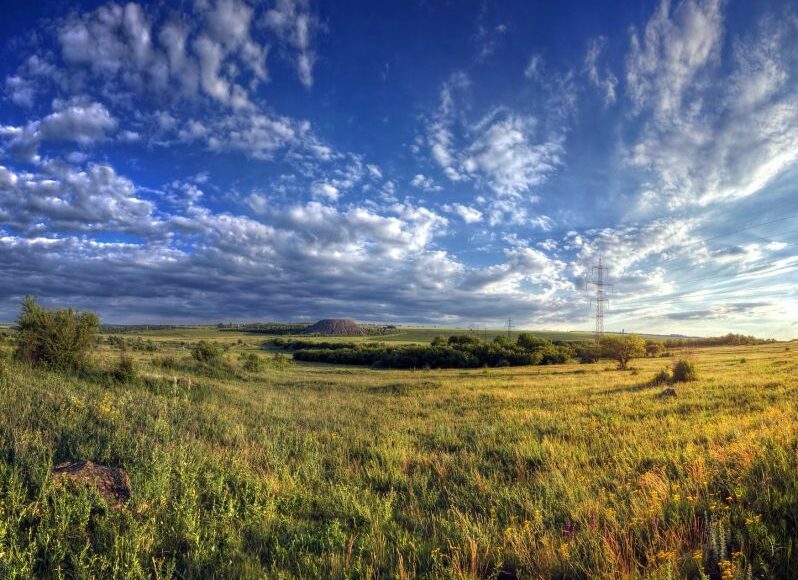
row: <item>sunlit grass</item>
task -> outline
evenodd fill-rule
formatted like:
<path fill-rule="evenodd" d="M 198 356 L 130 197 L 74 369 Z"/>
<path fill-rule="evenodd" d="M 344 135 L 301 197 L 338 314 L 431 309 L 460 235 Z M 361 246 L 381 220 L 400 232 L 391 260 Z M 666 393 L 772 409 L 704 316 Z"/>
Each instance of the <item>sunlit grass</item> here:
<path fill-rule="evenodd" d="M 492 577 L 503 573 L 526 577 L 713 576 L 793 576 L 797 575 L 798 499 L 798 361 L 790 344 L 702 349 L 680 354 L 694 359 L 700 380 L 677 385 L 678 397 L 662 400 L 648 381 L 672 359 L 638 360 L 631 372 L 616 371 L 610 363 L 481 370 L 387 371 L 319 365 L 268 366 L 259 373 L 246 373 L 239 364 L 239 352 L 257 352 L 263 337 L 208 332 L 147 336 L 158 343 L 158 353 L 132 351 L 140 378 L 124 385 L 101 374 L 80 379 L 14 365 L 0 393 L 0 576 L 233 577 Z M 73 458 L 126 468 L 133 483 L 133 504 L 125 511 L 108 510 L 96 495 L 55 492 L 48 474 L 52 465 Z M 165 354 L 188 360 L 191 341 L 209 337 L 227 344 L 230 369 L 216 379 L 186 361 L 178 373 L 149 363 Z M 98 356 L 98 366 L 112 368 L 117 352 L 105 345 Z"/>

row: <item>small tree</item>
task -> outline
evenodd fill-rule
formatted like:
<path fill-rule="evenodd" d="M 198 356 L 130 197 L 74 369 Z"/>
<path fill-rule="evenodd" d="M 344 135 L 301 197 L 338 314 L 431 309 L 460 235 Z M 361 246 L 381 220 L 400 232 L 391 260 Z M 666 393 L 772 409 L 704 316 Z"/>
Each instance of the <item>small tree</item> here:
<path fill-rule="evenodd" d="M 28 296 L 23 300 L 17 323 L 17 340 L 16 357 L 33 365 L 72 370 L 85 366 L 87 356 L 98 332 L 100 323 L 97 315 L 87 311 L 80 312 L 72 309 L 47 310 L 40 306 L 34 297 Z"/>
<path fill-rule="evenodd" d="M 644 340 L 636 335 L 631 334 L 629 335 L 609 335 L 602 338 L 601 343 L 602 349 L 604 356 L 617 360 L 619 369 L 624 370 L 628 367 L 628 363 L 630 360 L 644 356 L 646 353 Z"/>

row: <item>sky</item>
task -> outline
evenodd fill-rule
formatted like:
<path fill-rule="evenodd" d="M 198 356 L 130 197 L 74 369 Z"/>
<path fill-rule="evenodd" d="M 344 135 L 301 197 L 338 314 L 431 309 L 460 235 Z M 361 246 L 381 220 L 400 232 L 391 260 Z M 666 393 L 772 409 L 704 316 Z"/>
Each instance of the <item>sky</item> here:
<path fill-rule="evenodd" d="M 605 329 L 709 336 L 733 331 L 778 338 L 798 337 L 798 9 L 788 1 L 553 2 L 217 0 L 132 3 L 1 1 L 0 17 L 0 320 L 14 320 L 22 296 L 33 293 L 46 305 L 94 309 L 108 323 L 189 323 L 337 318 L 386 323 L 501 327 L 510 317 L 517 328 L 590 330 L 594 325 L 590 278 L 600 258 L 611 283 Z"/>

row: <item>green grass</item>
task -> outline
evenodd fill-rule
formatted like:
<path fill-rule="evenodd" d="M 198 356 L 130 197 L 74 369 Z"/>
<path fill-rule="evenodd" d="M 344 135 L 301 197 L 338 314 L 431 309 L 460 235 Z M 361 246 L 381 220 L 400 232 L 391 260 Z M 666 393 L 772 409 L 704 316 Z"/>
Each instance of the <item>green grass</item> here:
<path fill-rule="evenodd" d="M 257 352 L 263 336 L 207 332 L 147 334 L 160 345 L 157 353 L 133 352 L 141 378 L 130 384 L 113 383 L 102 374 L 81 378 L 11 365 L 8 378 L 0 383 L 0 577 L 303 577 L 494 577 L 511 572 L 520 577 L 722 577 L 795 577 L 798 573 L 798 360 L 791 344 L 692 350 L 700 380 L 677 385 L 677 398 L 661 399 L 648 381 L 671 359 L 637 360 L 634 372 L 617 372 L 610 363 L 464 371 L 381 371 L 359 368 L 296 364 L 249 374 L 240 369 L 239 352 Z M 55 491 L 48 473 L 55 462 L 82 458 L 128 470 L 134 487 L 131 507 L 113 511 L 91 492 Z M 190 357 L 184 343 L 207 337 L 228 344 L 229 368 L 212 379 L 206 369 L 183 362 L 177 374 L 148 363 L 154 356 Z M 104 345 L 96 356 L 98 367 L 111 368 L 117 353 Z"/>

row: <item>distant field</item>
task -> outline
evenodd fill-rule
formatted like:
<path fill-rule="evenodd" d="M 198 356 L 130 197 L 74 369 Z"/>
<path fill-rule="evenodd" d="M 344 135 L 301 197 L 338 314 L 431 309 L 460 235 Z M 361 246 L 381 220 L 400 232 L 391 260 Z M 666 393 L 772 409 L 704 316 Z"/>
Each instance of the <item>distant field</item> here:
<path fill-rule="evenodd" d="M 209 327 L 126 335 L 155 343 L 156 352 L 133 351 L 140 379 L 116 384 L 101 373 L 76 378 L 13 364 L 0 389 L 0 578 L 30 576 L 168 578 L 245 577 L 525 578 L 534 577 L 798 577 L 798 343 L 701 349 L 680 353 L 695 360 L 701 380 L 677 386 L 678 397 L 663 400 L 649 381 L 670 359 L 641 359 L 630 372 L 617 371 L 609 361 L 586 365 L 573 364 L 486 370 L 404 371 L 282 363 L 260 349 L 264 336 L 220 332 Z M 55 490 L 47 474 L 54 463 L 81 458 L 127 469 L 133 482 L 133 505 L 122 511 L 109 510 L 96 495 Z M 191 364 L 188 347 L 201 337 L 228 345 L 224 368 L 205 368 Z M 398 335 L 368 339 L 424 342 L 451 329 L 403 329 Z M 238 356 L 243 352 L 260 353 L 270 364 L 258 373 L 242 371 Z M 100 368 L 113 366 L 118 351 L 104 342 L 95 358 Z M 178 366 L 167 370 L 157 361 L 170 356 Z"/>

